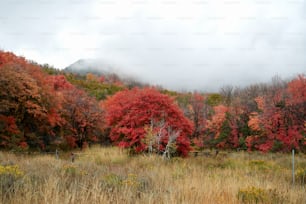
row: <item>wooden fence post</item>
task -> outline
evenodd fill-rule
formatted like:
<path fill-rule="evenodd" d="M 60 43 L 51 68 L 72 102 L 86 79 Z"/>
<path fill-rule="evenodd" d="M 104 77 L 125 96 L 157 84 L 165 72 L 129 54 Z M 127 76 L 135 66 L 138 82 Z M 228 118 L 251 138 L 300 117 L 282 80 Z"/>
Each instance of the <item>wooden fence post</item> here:
<path fill-rule="evenodd" d="M 59 159 L 59 153 L 57 149 L 56 148 L 55 155 L 56 159 Z"/>

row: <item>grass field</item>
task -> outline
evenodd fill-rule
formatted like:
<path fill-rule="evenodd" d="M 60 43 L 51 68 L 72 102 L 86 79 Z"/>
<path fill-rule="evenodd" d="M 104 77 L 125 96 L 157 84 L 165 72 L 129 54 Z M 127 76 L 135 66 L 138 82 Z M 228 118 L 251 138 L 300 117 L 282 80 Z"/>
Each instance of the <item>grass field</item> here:
<path fill-rule="evenodd" d="M 306 165 L 306 155 L 296 155 L 296 184 L 292 186 L 291 161 L 291 154 L 267 154 L 240 152 L 227 153 L 222 151 L 215 157 L 207 157 L 203 156 L 184 158 L 174 158 L 166 161 L 156 155 L 142 155 L 130 157 L 123 151 L 116 148 L 101 148 L 95 147 L 78 154 L 74 163 L 69 160 L 69 154 L 63 155 L 57 160 L 53 155 L 39 155 L 35 156 L 19 155 L 4 152 L 0 152 L 0 185 L 1 203 L 9 204 L 40 203 L 150 203 L 263 203 L 306 203 L 304 176 Z"/>

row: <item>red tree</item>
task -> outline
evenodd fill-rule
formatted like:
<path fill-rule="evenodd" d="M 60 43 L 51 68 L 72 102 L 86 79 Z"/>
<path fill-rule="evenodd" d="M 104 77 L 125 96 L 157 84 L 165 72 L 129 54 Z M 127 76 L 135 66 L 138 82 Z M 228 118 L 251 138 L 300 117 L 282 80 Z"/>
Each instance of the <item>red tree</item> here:
<path fill-rule="evenodd" d="M 194 126 L 194 130 L 192 134 L 192 137 L 194 138 L 201 139 L 198 137 L 202 136 L 204 125 L 204 116 L 205 112 L 204 105 L 204 97 L 201 95 L 197 93 L 193 93 L 190 100 L 190 113 Z"/>
<path fill-rule="evenodd" d="M 82 90 L 77 89 L 77 88 L 66 80 L 65 76 L 61 75 L 55 76 L 49 76 L 49 81 L 53 82 L 53 88 L 54 88 L 56 97 L 60 100 L 60 114 L 63 120 L 58 124 L 64 132 L 63 138 L 67 141 L 68 145 L 73 148 L 79 146 L 81 149 L 88 141 L 97 141 L 98 136 L 104 127 L 103 124 L 103 117 L 102 110 L 97 101 L 93 98 L 89 96 Z"/>
<path fill-rule="evenodd" d="M 161 137 L 159 149 L 164 149 L 170 135 L 174 131 L 180 135 L 176 139 L 176 149 L 179 154 L 186 157 L 190 149 L 190 142 L 188 136 L 192 135 L 193 128 L 192 124 L 189 120 L 185 118 L 183 114 L 173 100 L 166 95 L 162 94 L 156 90 L 151 88 L 140 89 L 136 88 L 131 90 L 125 90 L 117 93 L 106 101 L 107 116 L 106 117 L 107 124 L 111 127 L 110 136 L 115 143 L 122 147 L 130 147 L 137 152 L 145 151 L 147 148 L 145 141 L 147 133 L 146 128 L 153 124 L 163 124 L 158 127 L 156 126 L 153 131 L 159 131 Z"/>
<path fill-rule="evenodd" d="M 252 134 L 246 140 L 249 150 L 253 149 L 257 149 L 264 152 L 271 151 L 289 151 L 293 148 L 299 150 L 306 145 L 305 132 L 306 104 L 306 80 L 304 76 L 300 76 L 288 83 L 288 87 L 277 91 L 277 92 L 267 94 L 261 97 L 257 97 L 255 100 L 258 105 L 258 112 L 255 112 L 250 115 L 250 119 L 248 124 L 252 131 Z"/>
<path fill-rule="evenodd" d="M 212 115 L 211 119 L 207 121 L 206 132 L 207 130 L 208 134 L 205 139 L 207 143 L 215 147 L 220 148 L 234 148 L 238 147 L 239 143 L 238 135 L 237 118 L 234 117 L 233 110 L 226 106 L 222 105 L 218 105 L 218 106 L 213 107 L 214 113 L 214 115 Z"/>
<path fill-rule="evenodd" d="M 67 135 L 68 141 L 70 141 L 70 145 L 73 147 L 77 145 L 81 148 L 85 145 L 86 147 L 86 143 L 90 141 L 96 142 L 100 133 L 103 129 L 103 113 L 97 101 L 93 98 L 88 96 L 84 91 L 80 90 L 73 88 L 75 89 L 68 90 L 64 92 L 65 99 L 63 105 L 62 114 L 66 121 L 65 126 L 66 130 L 68 130 Z"/>

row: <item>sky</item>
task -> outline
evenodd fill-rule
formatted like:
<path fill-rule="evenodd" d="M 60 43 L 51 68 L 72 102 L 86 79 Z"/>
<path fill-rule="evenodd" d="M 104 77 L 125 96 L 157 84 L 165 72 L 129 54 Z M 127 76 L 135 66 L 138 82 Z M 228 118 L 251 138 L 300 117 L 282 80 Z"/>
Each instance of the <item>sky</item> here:
<path fill-rule="evenodd" d="M 254 83 L 268 82 L 274 75 L 287 79 L 306 72 L 306 0 L 171 0 L 26 0 L 0 0 L 0 49 L 13 52 L 40 63 L 47 63 L 61 69 L 80 59 L 97 59 L 114 64 L 122 71 L 152 84 L 158 84 L 174 90 L 193 90 L 218 91 L 221 87 L 229 85 L 242 87 Z"/>

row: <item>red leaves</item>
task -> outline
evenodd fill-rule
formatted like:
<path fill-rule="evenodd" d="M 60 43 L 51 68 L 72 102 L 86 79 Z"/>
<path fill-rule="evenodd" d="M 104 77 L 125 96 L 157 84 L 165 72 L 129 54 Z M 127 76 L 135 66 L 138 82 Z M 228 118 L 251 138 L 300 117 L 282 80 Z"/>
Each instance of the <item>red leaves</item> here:
<path fill-rule="evenodd" d="M 180 130 L 180 135 L 177 139 L 176 143 L 178 152 L 185 156 L 190 149 L 190 143 L 188 137 L 192 132 L 192 125 L 190 121 L 185 118 L 179 109 L 169 97 L 160 93 L 154 89 L 147 88 L 145 89 L 141 89 L 133 88 L 135 89 L 122 91 L 109 98 L 106 102 L 107 113 L 106 120 L 108 125 L 112 127 L 110 135 L 111 139 L 117 143 L 120 147 L 132 147 L 137 152 L 145 150 L 146 146 L 143 141 L 146 133 L 145 126 L 149 125 L 152 122 L 157 123 L 164 120 L 166 127 L 170 127 L 174 130 Z M 166 142 L 168 136 L 166 134 L 163 142 Z"/>
<path fill-rule="evenodd" d="M 104 119 L 102 114 L 102 110 L 99 105 L 97 101 L 93 98 L 89 97 L 84 91 L 76 89 L 75 87 L 70 87 L 61 91 L 63 95 L 64 99 L 62 102 L 62 106 L 61 115 L 66 120 L 66 124 L 63 128 L 72 135 L 66 140 L 71 142 L 67 143 L 72 147 L 75 147 L 75 142 L 77 141 L 83 143 L 89 140 L 93 141 L 97 141 L 96 132 L 101 133 L 104 127 L 103 122 Z M 83 146 L 83 144 L 79 144 L 79 148 Z M 71 137 L 74 137 L 74 141 L 73 143 Z"/>
<path fill-rule="evenodd" d="M 0 123 L 2 123 L 5 128 L 2 129 L 2 131 L 7 132 L 9 134 L 18 134 L 20 132 L 16 124 L 16 119 L 12 116 L 7 116 L 9 117 L 2 115 L 0 115 Z"/>
<path fill-rule="evenodd" d="M 207 128 L 211 131 L 215 133 L 215 138 L 218 138 L 221 132 L 221 128 L 223 123 L 224 122 L 226 117 L 226 113 L 228 112 L 228 107 L 227 107 L 223 105 L 218 105 L 213 108 L 215 113 L 212 117 L 212 119 L 208 121 L 207 122 Z"/>
<path fill-rule="evenodd" d="M 19 147 L 23 149 L 27 149 L 28 147 L 28 146 L 27 142 L 24 141 L 20 143 L 19 146 Z"/>
<path fill-rule="evenodd" d="M 265 108 L 264 105 L 264 99 L 261 95 L 260 97 L 255 98 L 255 100 L 257 104 L 259 110 L 263 110 Z"/>
<path fill-rule="evenodd" d="M 48 119 L 49 124 L 53 127 L 57 126 L 61 126 L 63 122 L 63 120 L 59 114 L 55 109 L 51 109 L 49 112 L 47 117 Z"/>
<path fill-rule="evenodd" d="M 55 91 L 70 90 L 74 88 L 74 86 L 66 80 L 66 77 L 62 75 L 54 75 L 52 76 L 48 76 L 48 80 L 50 81 L 53 86 L 53 88 Z"/>
<path fill-rule="evenodd" d="M 198 139 L 203 136 L 204 127 L 205 121 L 204 114 L 205 116 L 204 101 L 204 97 L 201 95 L 197 93 L 193 93 L 190 100 L 190 104 L 189 108 L 190 116 L 188 116 L 192 119 L 194 126 L 194 131 L 192 135 L 193 138 L 197 138 Z"/>
<path fill-rule="evenodd" d="M 287 90 L 291 97 L 288 99 L 288 103 L 292 104 L 296 104 L 305 102 L 306 100 L 306 77 L 303 75 L 299 75 L 298 77 L 290 82 L 289 82 Z"/>
<path fill-rule="evenodd" d="M 229 106 L 219 105 L 222 99 L 216 95 L 208 95 L 206 101 L 201 94 L 181 94 L 180 102 L 184 109 L 185 114 L 192 120 L 193 124 L 185 118 L 183 114 L 169 97 L 149 88 L 143 89 L 124 90 L 111 97 L 105 102 L 97 102 L 84 91 L 79 89 L 66 80 L 64 75 L 50 76 L 42 72 L 39 66 L 11 53 L 0 51 L 0 147 L 12 147 L 45 146 L 56 140 L 59 144 L 64 138 L 71 147 L 84 146 L 87 141 L 97 141 L 101 138 L 109 135 L 103 133 L 105 128 L 103 110 L 107 109 L 108 113 L 106 119 L 110 133 L 110 138 L 121 147 L 131 147 L 137 152 L 146 150 L 149 143 L 155 143 L 151 147 L 163 151 L 172 135 L 179 134 L 173 147 L 182 155 L 186 155 L 190 149 L 190 136 L 192 137 L 194 144 L 201 148 L 207 145 L 220 148 L 229 148 L 244 147 L 244 140 L 249 150 L 270 151 L 288 151 L 293 148 L 306 150 L 306 80 L 305 75 L 300 75 L 288 83 L 278 80 L 274 81 L 272 85 L 257 85 L 251 86 L 243 91 L 238 89 L 226 96 L 225 101 Z M 98 77 L 89 73 L 86 78 L 86 86 L 81 86 L 92 95 L 101 95 L 96 85 L 116 83 L 122 87 L 122 83 L 116 75 Z M 149 140 L 148 132 L 155 136 L 159 134 L 158 142 Z M 102 96 L 108 95 L 116 91 L 109 88 L 110 92 Z M 84 81 L 80 78 L 78 83 L 82 85 Z"/>
<path fill-rule="evenodd" d="M 290 151 L 292 148 L 299 149 L 304 145 L 303 142 L 304 138 L 302 134 L 305 129 L 304 124 L 306 115 L 306 108 L 305 104 L 306 100 L 306 80 L 304 76 L 299 76 L 290 82 L 287 89 L 280 89 L 275 94 L 271 93 L 255 99 L 260 110 L 260 113 L 255 112 L 250 115 L 250 119 L 248 125 L 253 132 L 253 137 L 252 135 L 248 138 L 247 143 L 249 149 L 254 148 L 264 152 L 271 151 Z"/>
<path fill-rule="evenodd" d="M 6 64 L 15 63 L 19 63 L 17 64 L 24 65 L 28 63 L 26 61 L 25 58 L 21 57 L 17 57 L 17 56 L 10 52 L 6 52 L 0 51 L 0 67 Z"/>
<path fill-rule="evenodd" d="M 66 141 L 71 148 L 75 148 L 77 146 L 76 141 L 77 139 L 73 136 L 68 135 L 68 136 L 65 137 Z"/>
<path fill-rule="evenodd" d="M 259 131 L 261 130 L 260 125 L 260 121 L 259 116 L 257 112 L 252 112 L 249 117 L 250 118 L 248 122 L 248 126 L 252 129 L 251 130 L 255 131 Z"/>

